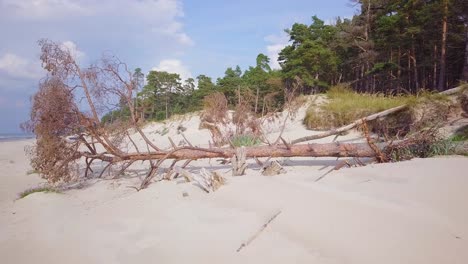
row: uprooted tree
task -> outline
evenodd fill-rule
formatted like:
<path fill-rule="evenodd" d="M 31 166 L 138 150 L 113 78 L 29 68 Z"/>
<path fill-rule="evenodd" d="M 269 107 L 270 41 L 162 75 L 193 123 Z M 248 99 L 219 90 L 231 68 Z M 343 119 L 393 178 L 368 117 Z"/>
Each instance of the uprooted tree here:
<path fill-rule="evenodd" d="M 224 158 L 228 159 L 243 156 L 242 159 L 269 157 L 373 157 L 382 159 L 385 152 L 397 148 L 397 144 L 375 143 L 370 140 L 366 143 L 341 143 L 337 142 L 322 144 L 290 144 L 279 136 L 277 141 L 260 146 L 245 147 L 241 151 L 233 146 L 204 148 L 191 145 L 188 141 L 182 146 L 177 146 L 171 141 L 171 148 L 163 149 L 147 137 L 141 128 L 141 123 L 134 103 L 134 95 L 138 82 L 125 64 L 113 56 L 105 56 L 97 63 L 85 68 L 81 67 L 69 51 L 61 45 L 48 40 L 40 40 L 39 44 L 41 48 L 41 59 L 43 68 L 48 72 L 46 77 L 40 82 L 38 91 L 32 99 L 32 107 L 30 120 L 24 124 L 24 128 L 34 132 L 37 138 L 36 145 L 29 150 L 33 168 L 51 183 L 71 180 L 76 173 L 84 173 L 85 176 L 93 171 L 93 162 L 103 162 L 108 164 L 101 171 L 101 176 L 110 166 L 119 165 L 122 173 L 136 161 L 147 162 L 149 170 L 138 189 L 147 187 L 160 168 L 164 161 L 172 160 L 171 165 L 165 170 L 176 172 L 184 168 L 193 160 L 208 158 Z M 102 114 L 123 105 L 128 108 L 130 115 L 128 119 L 119 121 L 118 125 L 109 126 L 100 122 Z M 138 147 L 134 139 L 136 134 L 145 142 L 145 148 Z M 206 126 L 216 132 L 216 120 L 208 120 Z M 120 144 L 125 138 L 134 147 L 124 148 Z M 399 142 L 403 144 L 410 144 L 415 140 Z M 132 137 L 128 130 L 136 132 Z M 179 162 L 184 162 L 180 167 L 175 165 Z M 70 140 L 71 135 L 74 139 Z"/>

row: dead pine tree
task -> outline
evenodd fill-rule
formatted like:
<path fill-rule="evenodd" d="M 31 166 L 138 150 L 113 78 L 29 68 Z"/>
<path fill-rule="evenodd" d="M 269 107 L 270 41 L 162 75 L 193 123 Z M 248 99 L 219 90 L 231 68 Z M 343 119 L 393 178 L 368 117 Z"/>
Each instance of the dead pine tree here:
<path fill-rule="evenodd" d="M 69 181 L 81 176 L 81 173 L 88 175 L 94 172 L 92 167 L 96 162 L 106 164 L 101 172 L 95 172 L 101 175 L 116 165 L 120 167 L 119 174 L 124 173 L 134 162 L 142 162 L 148 165 L 147 173 L 137 189 L 143 189 L 150 185 L 155 176 L 161 172 L 164 161 L 171 160 L 170 166 L 164 172 L 171 178 L 178 164 L 183 162 L 182 168 L 186 168 L 192 160 L 217 158 L 232 159 L 234 166 L 233 174 L 240 175 L 245 173 L 247 159 L 267 157 L 376 157 L 375 146 L 385 153 L 389 143 L 376 143 L 371 146 L 367 143 L 344 143 L 336 142 L 320 144 L 290 144 L 280 137 L 272 144 L 240 148 L 212 146 L 205 148 L 195 146 L 188 142 L 182 146 L 171 145 L 169 149 L 163 149 L 148 138 L 141 128 L 139 120 L 140 114 L 135 111 L 134 92 L 138 83 L 127 65 L 114 56 L 106 56 L 86 68 L 79 65 L 68 49 L 58 43 L 48 40 L 40 40 L 42 67 L 48 72 L 39 84 L 39 89 L 32 98 L 32 107 L 29 121 L 22 126 L 27 130 L 34 132 L 37 140 L 35 146 L 29 150 L 32 167 L 39 172 L 41 176 L 51 182 Z M 130 114 L 129 118 L 119 124 L 117 128 L 103 124 L 99 118 L 104 113 L 122 105 L 128 107 Z M 252 124 L 258 124 L 257 120 L 248 117 L 249 122 L 237 127 L 240 131 L 246 129 Z M 139 148 L 135 143 L 135 135 L 140 136 L 145 146 Z M 122 141 L 128 142 L 132 148 L 122 147 Z M 218 118 L 222 120 L 227 117 L 222 112 Z M 72 135 L 75 140 L 68 140 Z M 218 101 L 226 108 L 224 102 Z M 135 134 L 129 133 L 130 128 Z M 76 170 L 79 165 L 82 170 Z"/>

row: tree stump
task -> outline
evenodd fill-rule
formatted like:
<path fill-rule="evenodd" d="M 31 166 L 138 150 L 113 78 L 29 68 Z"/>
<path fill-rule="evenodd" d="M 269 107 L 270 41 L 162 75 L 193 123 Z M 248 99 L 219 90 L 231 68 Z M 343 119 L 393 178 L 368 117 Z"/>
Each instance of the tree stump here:
<path fill-rule="evenodd" d="M 243 147 L 237 148 L 236 147 L 235 154 L 231 159 L 232 167 L 232 172 L 233 176 L 241 176 L 245 174 L 245 171 L 247 167 L 246 160 L 246 152 L 245 147 L 241 146 Z"/>

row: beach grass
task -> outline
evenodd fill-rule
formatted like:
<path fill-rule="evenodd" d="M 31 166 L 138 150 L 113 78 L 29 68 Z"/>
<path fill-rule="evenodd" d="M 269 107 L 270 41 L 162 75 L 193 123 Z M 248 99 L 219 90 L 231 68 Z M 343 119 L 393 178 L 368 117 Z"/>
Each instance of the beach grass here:
<path fill-rule="evenodd" d="M 31 194 L 40 192 L 47 193 L 61 193 L 59 190 L 53 187 L 49 186 L 37 186 L 39 187 L 34 187 L 27 189 L 23 191 L 18 194 L 18 199 L 21 199 L 26 197 Z"/>
<path fill-rule="evenodd" d="M 327 102 L 321 105 L 311 105 L 307 111 L 303 123 L 309 129 L 316 129 L 318 130 L 335 128 L 349 124 L 359 119 L 375 113 L 399 106 L 403 105 L 414 106 L 421 102 L 429 100 L 434 101 L 446 100 L 447 96 L 427 92 L 423 92 L 417 95 L 403 95 L 390 96 L 382 94 L 371 94 L 354 92 L 348 85 L 338 85 L 330 88 L 326 95 L 328 99 Z"/>
<path fill-rule="evenodd" d="M 461 127 L 455 131 L 454 135 L 451 138 L 452 141 L 457 142 L 467 141 L 468 139 L 468 125 L 464 125 L 466 126 Z"/>
<path fill-rule="evenodd" d="M 252 135 L 237 135 L 232 138 L 231 139 L 232 145 L 236 147 L 245 146 L 252 146 L 259 145 L 261 142 L 259 138 Z"/>

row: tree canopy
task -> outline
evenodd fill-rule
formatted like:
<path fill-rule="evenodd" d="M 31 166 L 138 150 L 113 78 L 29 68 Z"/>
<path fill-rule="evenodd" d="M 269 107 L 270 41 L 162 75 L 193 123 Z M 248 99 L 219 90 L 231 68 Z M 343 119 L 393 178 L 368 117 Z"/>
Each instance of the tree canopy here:
<path fill-rule="evenodd" d="M 135 92 L 137 108 L 141 109 L 142 117 L 149 119 L 165 119 L 172 115 L 201 109 L 203 98 L 215 92 L 221 92 L 226 96 L 231 107 L 235 104 L 240 96 L 250 97 L 256 113 L 261 114 L 267 108 L 280 106 L 284 100 L 283 91 L 291 88 L 300 79 L 299 93 L 307 94 L 324 91 L 329 87 L 341 83 L 349 83 L 355 91 L 388 94 L 417 93 L 423 90 L 444 90 L 457 84 L 461 81 L 468 81 L 468 1 L 462 0 L 351 0 L 361 11 L 351 18 L 337 18 L 331 23 L 326 23 L 316 16 L 312 16 L 310 24 L 296 23 L 284 31 L 289 35 L 289 43 L 279 54 L 278 60 L 282 69 L 275 70 L 270 67 L 270 58 L 261 53 L 256 57 L 255 64 L 243 71 L 240 66 L 228 67 L 222 76 L 215 80 L 211 77 L 204 74 L 183 81 L 178 74 L 156 71 L 149 72 L 146 76 L 146 86 L 141 68 L 136 69 L 134 75 L 138 92 Z M 112 114 L 124 117 L 129 112 L 123 108 Z"/>

